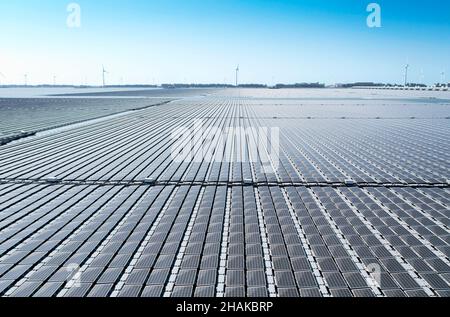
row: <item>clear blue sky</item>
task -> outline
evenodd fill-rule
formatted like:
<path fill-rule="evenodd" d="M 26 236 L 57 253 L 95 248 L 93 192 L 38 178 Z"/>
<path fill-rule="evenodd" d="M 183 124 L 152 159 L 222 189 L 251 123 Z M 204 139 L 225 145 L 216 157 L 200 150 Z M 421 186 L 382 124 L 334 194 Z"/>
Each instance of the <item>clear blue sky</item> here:
<path fill-rule="evenodd" d="M 101 84 L 101 64 L 108 69 L 107 84 L 119 83 L 122 76 L 125 83 L 200 82 L 233 82 L 235 66 L 241 64 L 241 82 L 271 83 L 276 82 L 324 82 L 328 83 L 362 81 L 402 82 L 404 65 L 409 61 L 411 81 L 420 82 L 422 75 L 426 83 L 439 82 L 441 71 L 446 71 L 450 79 L 450 1 L 436 0 L 419 1 L 413 0 L 299 0 L 295 1 L 269 0 L 164 0 L 157 1 L 118 0 L 16 0 L 0 2 L 0 70 L 7 78 L 0 77 L 0 82 L 23 83 L 24 74 L 28 72 L 29 83 L 52 83 L 55 74 L 59 83 L 78 84 L 82 83 Z M 380 3 L 382 11 L 382 28 L 368 28 L 366 7 L 371 2 Z M 71 2 L 77 2 L 81 7 L 81 28 L 68 28 L 66 7 Z"/>

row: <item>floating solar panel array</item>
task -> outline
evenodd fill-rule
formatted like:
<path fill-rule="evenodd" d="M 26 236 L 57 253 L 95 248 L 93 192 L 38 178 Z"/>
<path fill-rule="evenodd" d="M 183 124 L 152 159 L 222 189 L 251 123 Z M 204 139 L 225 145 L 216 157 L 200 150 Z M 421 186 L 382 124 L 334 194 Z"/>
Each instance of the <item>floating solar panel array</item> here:
<path fill-rule="evenodd" d="M 450 145 L 449 104 L 445 101 L 408 98 L 408 91 L 401 99 L 377 98 L 367 91 L 343 90 L 325 98 L 317 91 L 306 90 L 307 98 L 297 96 L 301 91 L 282 92 L 242 90 L 241 98 L 235 90 L 225 90 L 206 96 L 187 97 L 166 103 L 128 111 L 128 106 L 114 115 L 45 131 L 0 146 L 0 296 L 71 297 L 353 297 L 450 296 L 450 188 Z M 86 99 L 90 115 L 79 120 L 98 118 L 94 108 L 119 103 L 116 99 Z M 56 105 L 67 99 L 48 99 L 48 103 Z"/>
<path fill-rule="evenodd" d="M 141 109 L 168 102 L 171 99 L 143 99 L 96 99 L 74 98 L 46 98 L 0 98 L 0 144 L 5 144 L 18 139 L 36 134 L 38 132 L 79 122 L 83 122 L 87 120 L 109 116 L 121 112 Z"/>
<path fill-rule="evenodd" d="M 52 96 L 60 96 L 65 97 L 69 96 L 80 97 L 130 97 L 137 98 L 135 97 L 158 98 L 171 98 L 175 99 L 189 97 L 202 96 L 206 96 L 217 93 L 221 92 L 222 90 L 213 89 L 209 88 L 188 88 L 166 89 L 155 88 L 151 89 L 146 89 L 142 88 L 138 90 L 130 88 L 125 90 L 119 88 L 111 90 L 103 91 L 86 92 L 82 93 L 78 92 L 73 93 L 57 94 Z"/>

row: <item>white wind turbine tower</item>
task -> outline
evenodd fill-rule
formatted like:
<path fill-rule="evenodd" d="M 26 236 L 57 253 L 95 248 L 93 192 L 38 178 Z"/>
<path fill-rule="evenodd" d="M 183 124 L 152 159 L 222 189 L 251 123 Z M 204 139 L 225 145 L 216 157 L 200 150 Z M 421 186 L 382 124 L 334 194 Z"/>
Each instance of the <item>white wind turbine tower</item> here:
<path fill-rule="evenodd" d="M 28 74 L 24 74 L 24 82 L 25 86 L 28 86 Z"/>
<path fill-rule="evenodd" d="M 239 74 L 240 69 L 239 64 L 236 69 L 236 87 L 238 87 L 238 84 Z"/>
<path fill-rule="evenodd" d="M 445 71 L 442 71 L 441 74 L 441 82 L 444 86 L 446 84 L 445 81 Z"/>
<path fill-rule="evenodd" d="M 105 69 L 103 65 L 102 66 L 102 79 L 103 87 L 105 87 L 105 74 L 109 74 L 108 73 Z"/>
<path fill-rule="evenodd" d="M 408 70 L 410 66 L 409 64 L 406 64 L 405 69 L 405 87 L 407 86 L 408 82 Z"/>

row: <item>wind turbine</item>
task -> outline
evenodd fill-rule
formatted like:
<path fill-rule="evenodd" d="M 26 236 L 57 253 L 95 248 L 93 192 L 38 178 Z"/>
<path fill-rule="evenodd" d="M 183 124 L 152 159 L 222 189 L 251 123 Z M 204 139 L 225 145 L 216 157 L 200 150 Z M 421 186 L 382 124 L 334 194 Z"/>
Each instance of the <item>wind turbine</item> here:
<path fill-rule="evenodd" d="M 105 74 L 109 74 L 108 73 L 105 69 L 103 65 L 102 66 L 102 73 L 103 87 L 105 87 Z"/>
<path fill-rule="evenodd" d="M 447 84 L 445 82 L 445 71 L 442 71 L 441 74 L 441 81 L 443 85 Z"/>
<path fill-rule="evenodd" d="M 406 64 L 405 69 L 405 87 L 407 86 L 408 82 L 408 70 L 410 66 L 409 64 Z"/>
<path fill-rule="evenodd" d="M 236 69 L 236 87 L 238 87 L 238 84 L 239 74 L 240 69 L 239 64 Z"/>
<path fill-rule="evenodd" d="M 28 74 L 24 74 L 24 80 L 25 86 L 28 86 Z"/>

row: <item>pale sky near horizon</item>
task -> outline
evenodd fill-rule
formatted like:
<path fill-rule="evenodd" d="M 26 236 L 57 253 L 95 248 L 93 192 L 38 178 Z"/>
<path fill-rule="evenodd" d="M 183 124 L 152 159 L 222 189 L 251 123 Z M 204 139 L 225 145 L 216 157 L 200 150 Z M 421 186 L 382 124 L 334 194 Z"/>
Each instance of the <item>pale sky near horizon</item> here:
<path fill-rule="evenodd" d="M 447 73 L 446 82 L 450 80 L 450 2 L 437 0 L 420 1 L 334 0 L 145 0 L 77 0 L 73 1 L 55 0 L 0 0 L 0 73 L 0 84 L 24 84 L 24 74 L 28 74 L 28 84 L 51 84 L 55 75 L 57 84 L 101 84 L 101 68 L 103 63 L 108 71 L 106 84 L 200 83 L 233 83 L 235 65 L 240 64 L 240 83 L 266 83 L 323 82 L 328 84 L 361 81 L 402 83 L 405 63 L 410 63 L 409 81 L 431 84 L 441 81 L 441 72 Z M 368 28 L 366 21 L 368 14 L 366 7 L 372 1 L 381 5 L 381 28 Z M 81 28 L 68 28 L 66 21 L 68 16 L 67 5 L 72 2 L 78 3 L 81 9 Z"/>

